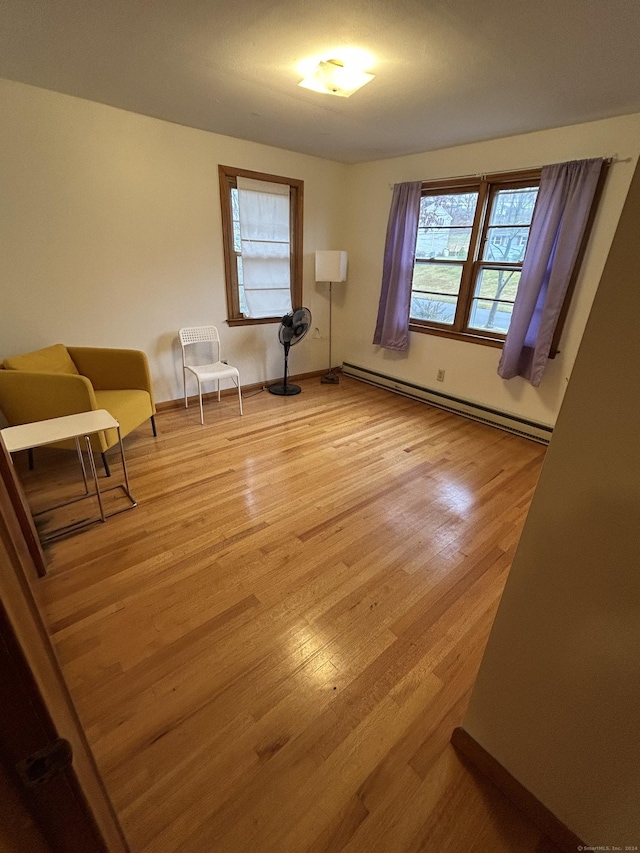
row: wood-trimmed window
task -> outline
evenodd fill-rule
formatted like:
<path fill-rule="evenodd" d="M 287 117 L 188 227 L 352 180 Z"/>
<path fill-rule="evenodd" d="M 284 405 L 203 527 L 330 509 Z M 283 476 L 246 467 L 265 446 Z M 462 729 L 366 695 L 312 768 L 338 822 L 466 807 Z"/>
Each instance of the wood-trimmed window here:
<path fill-rule="evenodd" d="M 244 291 L 242 248 L 238 186 L 238 178 L 260 183 L 265 193 L 265 200 L 269 201 L 269 185 L 275 185 L 272 201 L 282 204 L 282 194 L 288 192 L 289 221 L 287 235 L 264 241 L 274 249 L 274 263 L 282 274 L 283 258 L 288 252 L 288 283 L 291 309 L 302 306 L 303 214 L 303 181 L 226 166 L 219 165 L 219 174 L 228 320 L 228 325 L 238 325 L 279 322 L 283 314 L 281 281 L 279 295 L 274 288 L 273 305 L 269 301 L 269 283 L 265 281 L 257 307 L 251 307 Z"/>
<path fill-rule="evenodd" d="M 427 182 L 423 184 L 412 286 L 410 329 L 498 346 L 502 345 L 509 325 L 523 261 L 540 180 L 540 169 L 514 173 L 446 181 Z"/>

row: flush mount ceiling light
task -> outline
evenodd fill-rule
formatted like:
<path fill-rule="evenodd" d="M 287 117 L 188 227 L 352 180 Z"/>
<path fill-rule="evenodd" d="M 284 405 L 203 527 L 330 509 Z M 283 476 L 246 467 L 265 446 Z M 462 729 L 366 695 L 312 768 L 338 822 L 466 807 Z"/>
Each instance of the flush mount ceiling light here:
<path fill-rule="evenodd" d="M 359 67 L 348 64 L 339 59 L 329 59 L 320 61 L 304 78 L 298 85 L 316 92 L 335 95 L 341 97 L 348 97 L 373 79 L 375 75 L 365 72 Z"/>

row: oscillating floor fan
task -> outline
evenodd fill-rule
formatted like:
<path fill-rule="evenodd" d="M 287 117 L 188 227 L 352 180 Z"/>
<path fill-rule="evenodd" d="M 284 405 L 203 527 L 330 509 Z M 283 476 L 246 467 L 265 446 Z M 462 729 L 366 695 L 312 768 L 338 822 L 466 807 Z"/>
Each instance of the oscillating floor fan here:
<path fill-rule="evenodd" d="M 287 314 L 282 318 L 279 330 L 279 339 L 284 348 L 284 377 L 283 382 L 270 385 L 268 389 L 270 393 L 280 396 L 289 396 L 299 394 L 301 390 L 300 386 L 288 382 L 288 359 L 290 347 L 300 341 L 307 333 L 311 324 L 311 312 L 306 308 L 300 308 Z"/>

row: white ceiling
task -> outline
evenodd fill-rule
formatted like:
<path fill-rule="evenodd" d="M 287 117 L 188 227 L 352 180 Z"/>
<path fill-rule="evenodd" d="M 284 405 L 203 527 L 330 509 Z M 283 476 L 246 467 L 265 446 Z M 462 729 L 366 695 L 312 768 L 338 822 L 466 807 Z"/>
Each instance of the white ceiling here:
<path fill-rule="evenodd" d="M 0 76 L 186 125 L 346 163 L 357 163 L 640 111 L 640 0 L 350 0 L 322 0 L 237 0 L 236 4 L 207 0 L 0 0 Z M 311 54 L 330 58 L 336 47 L 358 47 L 373 53 L 375 80 L 346 100 L 301 89 L 295 64 Z"/>

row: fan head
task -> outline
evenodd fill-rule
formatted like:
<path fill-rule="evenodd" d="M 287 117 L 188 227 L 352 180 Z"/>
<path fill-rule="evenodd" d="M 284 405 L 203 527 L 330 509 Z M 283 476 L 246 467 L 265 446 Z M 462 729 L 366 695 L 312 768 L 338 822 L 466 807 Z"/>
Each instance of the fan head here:
<path fill-rule="evenodd" d="M 311 313 L 308 309 L 303 307 L 293 311 L 283 317 L 279 329 L 279 336 L 280 342 L 284 345 L 293 345 L 300 341 L 307 333 L 311 324 Z"/>

